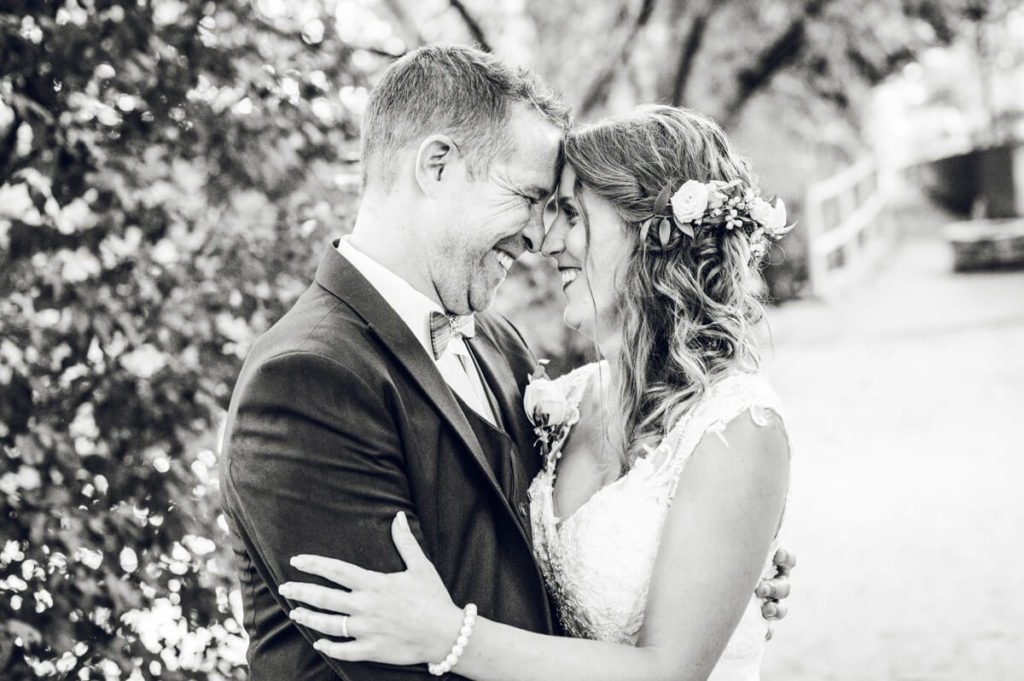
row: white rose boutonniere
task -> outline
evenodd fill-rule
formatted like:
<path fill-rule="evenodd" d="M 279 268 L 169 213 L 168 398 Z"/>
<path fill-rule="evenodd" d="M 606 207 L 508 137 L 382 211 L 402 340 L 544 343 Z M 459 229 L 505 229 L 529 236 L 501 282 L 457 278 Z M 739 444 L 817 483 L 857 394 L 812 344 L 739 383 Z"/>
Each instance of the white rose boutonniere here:
<path fill-rule="evenodd" d="M 565 396 L 558 386 L 551 380 L 546 378 L 538 378 L 531 381 L 527 386 L 524 392 L 524 407 L 530 421 L 536 426 L 546 426 L 550 424 L 559 424 L 565 420 L 569 410 L 569 405 Z"/>
<path fill-rule="evenodd" d="M 691 222 L 700 218 L 708 208 L 709 196 L 709 189 L 707 185 L 693 180 L 688 180 L 671 196 L 671 203 L 673 215 L 677 223 L 684 223 Z"/>
<path fill-rule="evenodd" d="M 546 376 L 544 366 L 547 362 L 543 360 L 537 369 L 529 378 L 529 382 L 524 391 L 524 409 L 533 426 L 541 452 L 547 464 L 553 466 L 561 454 L 561 446 L 569 430 L 579 419 L 579 410 L 569 402 L 562 388 Z"/>

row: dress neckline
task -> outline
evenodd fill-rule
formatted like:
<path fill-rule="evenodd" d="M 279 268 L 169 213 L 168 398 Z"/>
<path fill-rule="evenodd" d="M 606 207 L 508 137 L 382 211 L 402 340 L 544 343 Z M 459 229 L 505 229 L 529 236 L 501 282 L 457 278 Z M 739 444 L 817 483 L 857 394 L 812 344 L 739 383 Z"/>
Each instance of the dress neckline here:
<path fill-rule="evenodd" d="M 655 447 L 648 447 L 642 456 L 638 456 L 630 468 L 617 478 L 597 489 L 578 506 L 566 515 L 561 516 L 556 512 L 555 503 L 554 488 L 558 475 L 558 462 L 560 457 L 552 457 L 554 461 L 546 462 L 545 468 L 549 475 L 548 488 L 549 502 L 547 506 L 556 531 L 560 531 L 563 526 L 575 518 L 601 494 L 614 488 L 622 483 L 640 467 L 650 465 L 650 457 L 656 452 L 667 446 L 667 442 L 671 439 L 671 435 L 688 416 L 692 416 L 696 411 L 697 407 L 692 411 L 682 416 Z M 757 376 L 756 372 L 732 371 L 717 378 L 708 388 L 701 402 L 705 400 L 723 385 L 738 378 Z M 579 408 L 584 394 L 600 364 L 608 362 L 606 359 L 580 366 L 577 372 L 587 368 L 587 375 L 574 407 Z M 557 445 L 559 450 L 568 439 L 573 429 L 569 429 Z"/>
<path fill-rule="evenodd" d="M 571 512 L 564 517 L 560 517 L 556 511 L 555 506 L 554 486 L 558 476 L 558 463 L 561 457 L 554 452 L 560 452 L 576 426 L 573 426 L 565 431 L 564 435 L 555 444 L 545 463 L 545 470 L 549 478 L 548 485 L 549 504 L 547 506 L 556 529 L 586 506 L 600 493 L 628 475 L 629 471 L 615 480 L 604 485 L 596 490 Z M 599 372 L 601 364 L 607 364 L 607 360 L 601 360 L 585 364 L 566 375 L 567 377 L 574 373 L 583 375 L 582 385 L 573 397 L 575 402 L 571 406 L 578 410 L 589 387 L 594 377 Z"/>
<path fill-rule="evenodd" d="M 600 495 L 621 483 L 635 470 L 635 466 L 616 479 L 602 486 L 596 490 L 571 512 L 567 515 L 561 517 L 556 513 L 554 496 L 555 472 L 552 472 L 549 488 L 551 498 L 550 511 L 555 523 L 556 527 L 560 529 L 562 525 L 575 518 Z"/>

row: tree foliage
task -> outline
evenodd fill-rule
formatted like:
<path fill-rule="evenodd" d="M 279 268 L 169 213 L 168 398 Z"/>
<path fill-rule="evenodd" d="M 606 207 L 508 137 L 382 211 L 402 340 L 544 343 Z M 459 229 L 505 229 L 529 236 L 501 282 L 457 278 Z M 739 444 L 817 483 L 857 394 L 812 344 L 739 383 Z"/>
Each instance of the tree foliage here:
<path fill-rule="evenodd" d="M 229 605 L 234 577 L 216 502 L 214 433 L 246 347 L 303 289 L 328 230 L 339 231 L 353 203 L 352 139 L 357 135 L 356 98 L 380 60 L 354 54 L 316 14 L 301 22 L 258 14 L 248 3 L 169 0 L 147 3 L 100 1 L 5 3 L 0 12 L 0 369 L 0 678 L 13 679 L 56 674 L 73 678 L 237 678 L 240 628 Z"/>

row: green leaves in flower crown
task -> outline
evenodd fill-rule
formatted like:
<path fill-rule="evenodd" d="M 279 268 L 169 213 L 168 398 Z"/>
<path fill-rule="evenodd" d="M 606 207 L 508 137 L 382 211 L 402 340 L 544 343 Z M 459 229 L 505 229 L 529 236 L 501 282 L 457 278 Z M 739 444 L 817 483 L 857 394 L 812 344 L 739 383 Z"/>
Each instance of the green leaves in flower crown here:
<path fill-rule="evenodd" d="M 663 248 L 667 248 L 672 235 L 672 221 L 668 218 L 662 218 L 660 223 L 658 235 L 660 244 Z"/>
<path fill-rule="evenodd" d="M 641 223 L 640 236 L 641 243 L 645 245 L 649 231 L 651 227 L 652 223 L 655 219 L 654 217 L 649 218 Z"/>
<path fill-rule="evenodd" d="M 641 223 L 640 236 L 641 242 L 646 245 L 649 232 L 654 227 L 657 231 L 658 242 L 662 248 L 667 248 L 672 238 L 672 233 L 675 225 L 668 207 L 669 200 L 672 193 L 673 183 L 669 181 L 661 190 L 655 199 L 653 216 Z"/>
<path fill-rule="evenodd" d="M 669 199 L 672 194 L 674 183 L 669 181 L 662 189 L 657 196 L 654 205 L 654 213 L 656 216 L 663 215 L 661 216 L 667 215 L 666 211 Z"/>

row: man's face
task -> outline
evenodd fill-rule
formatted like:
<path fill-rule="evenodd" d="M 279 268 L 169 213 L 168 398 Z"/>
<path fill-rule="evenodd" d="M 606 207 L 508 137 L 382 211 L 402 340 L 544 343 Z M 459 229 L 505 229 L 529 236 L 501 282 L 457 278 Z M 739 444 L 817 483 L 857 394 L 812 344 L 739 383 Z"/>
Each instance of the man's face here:
<path fill-rule="evenodd" d="M 491 161 L 490 167 L 473 178 L 468 177 L 463 166 L 452 170 L 458 174 L 458 183 L 450 195 L 437 236 L 428 256 L 432 282 L 445 309 L 456 315 L 485 310 L 493 301 L 498 287 L 517 258 L 526 250 L 537 251 L 543 239 L 542 216 L 545 202 L 554 189 L 561 136 L 560 131 L 536 112 L 516 105 L 511 114 L 507 130 L 513 149 Z"/>

